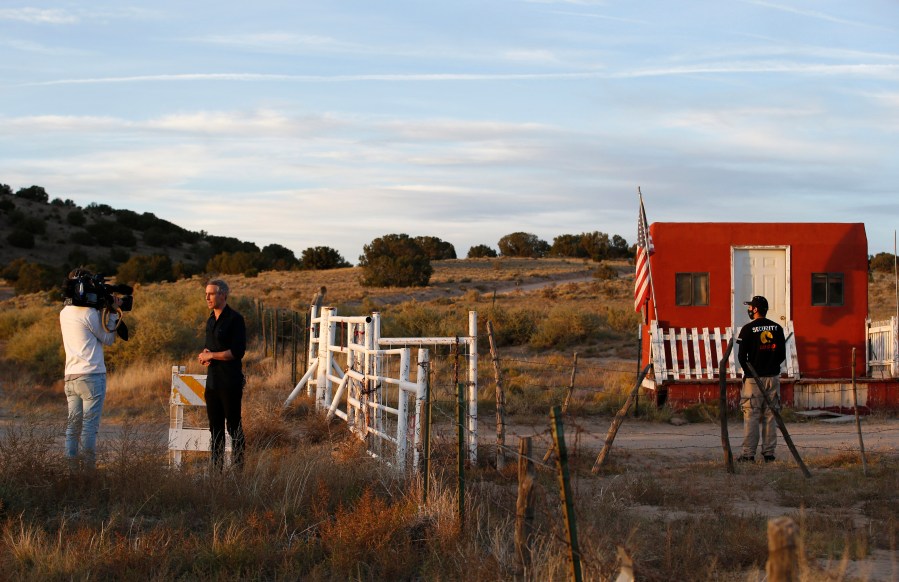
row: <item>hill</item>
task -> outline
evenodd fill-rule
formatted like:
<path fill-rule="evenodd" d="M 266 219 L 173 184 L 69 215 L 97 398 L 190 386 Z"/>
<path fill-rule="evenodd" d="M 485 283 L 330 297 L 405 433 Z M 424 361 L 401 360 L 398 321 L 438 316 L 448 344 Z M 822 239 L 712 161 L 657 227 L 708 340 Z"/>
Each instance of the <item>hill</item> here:
<path fill-rule="evenodd" d="M 73 267 L 89 265 L 97 272 L 114 275 L 119 266 L 135 256 L 166 256 L 177 276 L 184 276 L 203 271 L 208 261 L 219 253 L 260 253 L 259 247 L 254 243 L 233 238 L 188 230 L 148 212 L 141 213 L 93 203 L 81 208 L 70 200 L 52 199 L 39 185 L 21 189 L 14 194 L 9 186 L 0 183 L 0 270 L 0 276 L 14 280 L 21 265 L 30 263 L 44 277 L 56 281 Z M 284 255 L 286 250 L 295 263 L 296 259 L 287 249 L 275 248 L 276 254 Z"/>

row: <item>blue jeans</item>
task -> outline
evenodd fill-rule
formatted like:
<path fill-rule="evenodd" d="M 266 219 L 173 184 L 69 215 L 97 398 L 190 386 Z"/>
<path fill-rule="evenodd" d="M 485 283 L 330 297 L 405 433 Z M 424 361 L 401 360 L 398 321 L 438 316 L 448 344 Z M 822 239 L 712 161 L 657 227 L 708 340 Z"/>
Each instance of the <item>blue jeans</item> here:
<path fill-rule="evenodd" d="M 90 374 L 65 382 L 65 392 L 68 404 L 68 413 L 65 446 L 65 454 L 68 459 L 76 459 L 79 454 L 79 442 L 82 452 L 81 456 L 86 467 L 91 468 L 95 466 L 96 458 L 96 442 L 106 391 L 106 374 Z"/>

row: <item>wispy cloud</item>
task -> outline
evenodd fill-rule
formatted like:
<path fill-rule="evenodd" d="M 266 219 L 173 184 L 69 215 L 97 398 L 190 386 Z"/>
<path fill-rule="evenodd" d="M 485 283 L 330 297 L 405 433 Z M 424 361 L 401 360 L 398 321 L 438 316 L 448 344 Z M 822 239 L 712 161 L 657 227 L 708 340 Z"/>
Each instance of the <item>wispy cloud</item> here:
<path fill-rule="evenodd" d="M 881 25 L 855 21 L 837 17 L 829 14 L 813 10 L 805 10 L 794 7 L 763 0 L 742 0 L 745 2 L 751 4 L 798 15 L 835 23 L 867 28 L 885 30 L 893 30 Z M 848 2 L 845 6 L 852 6 Z"/>
<path fill-rule="evenodd" d="M 10 8 L 0 9 L 0 20 L 9 20 L 25 22 L 33 24 L 71 24 L 76 23 L 80 20 L 77 16 L 68 11 L 60 9 L 43 9 L 25 7 L 21 8 Z"/>
<path fill-rule="evenodd" d="M 324 49 L 345 51 L 350 50 L 363 50 L 364 46 L 344 42 L 330 37 L 318 35 L 305 35 L 283 32 L 266 32 L 253 34 L 211 35 L 189 38 L 189 41 L 216 45 L 276 52 L 293 52 L 311 49 L 320 50 Z"/>
<path fill-rule="evenodd" d="M 320 75 L 261 74 L 255 73 L 201 73 L 145 75 L 114 77 L 64 79 L 22 84 L 24 86 L 40 86 L 94 84 L 165 82 L 216 81 L 247 82 L 266 82 L 340 83 L 374 81 L 415 82 L 482 81 L 558 80 L 596 78 L 604 75 L 596 70 L 583 72 L 553 73 L 442 73 L 386 74 Z"/>

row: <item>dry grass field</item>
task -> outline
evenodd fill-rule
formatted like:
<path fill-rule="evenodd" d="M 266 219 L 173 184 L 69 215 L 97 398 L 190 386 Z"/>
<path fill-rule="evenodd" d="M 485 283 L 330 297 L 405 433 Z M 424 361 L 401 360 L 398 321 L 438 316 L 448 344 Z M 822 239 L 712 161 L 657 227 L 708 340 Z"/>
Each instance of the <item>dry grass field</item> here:
<path fill-rule="evenodd" d="M 369 290 L 358 286 L 356 270 L 259 274 L 254 278 L 231 277 L 235 302 L 252 318 L 253 303 L 303 312 L 320 286 L 327 286 L 326 303 L 349 315 L 378 309 L 398 333 L 411 328 L 464 333 L 469 309 L 495 322 L 507 398 L 509 431 L 506 469 L 495 467 L 493 371 L 486 356 L 480 365 L 479 463 L 466 467 L 465 524 L 458 520 L 454 432 L 450 389 L 436 386 L 432 490 L 425 501 L 419 476 L 401 475 L 366 454 L 340 421 L 326 422 L 304 397 L 286 410 L 281 407 L 293 384 L 289 367 L 253 345 L 245 361 L 249 376 L 244 412 L 249 450 L 244 472 L 208 475 L 202 453 L 194 456 L 178 471 L 166 463 L 170 368 L 175 363 L 201 374 L 192 356 L 200 347 L 199 329 L 206 315 L 200 279 L 138 287 L 130 342 L 107 351 L 111 367 L 97 474 L 68 474 L 64 468 L 60 442 L 65 413 L 55 301 L 39 295 L 7 300 L 0 311 L 0 580 L 567 580 L 568 558 L 555 464 L 541 462 L 549 441 L 549 408 L 564 401 L 575 352 L 579 353 L 575 397 L 564 420 L 582 561 L 586 581 L 615 580 L 623 551 L 633 559 L 637 580 L 763 581 L 768 518 L 792 516 L 800 526 L 800 580 L 865 581 L 899 580 L 896 552 L 899 529 L 899 426 L 893 416 L 881 413 L 863 421 L 868 441 L 867 476 L 861 468 L 853 426 L 834 427 L 788 414 L 788 425 L 814 477 L 805 479 L 781 443 L 776 463 L 742 466 L 731 476 L 722 467 L 716 408 L 702 405 L 678 414 L 640 400 L 638 418 L 628 417 L 608 463 L 597 475 L 590 471 L 614 413 L 622 404 L 635 376 L 634 317 L 631 306 L 632 266 L 614 263 L 618 279 L 595 279 L 595 264 L 580 260 L 495 260 L 437 262 L 431 287 Z M 534 436 L 537 475 L 532 567 L 519 567 L 513 544 L 517 484 L 515 435 Z M 875 276 L 870 293 L 873 318 L 889 317 L 894 293 L 892 278 Z M 731 442 L 739 442 L 740 423 L 730 422 Z"/>

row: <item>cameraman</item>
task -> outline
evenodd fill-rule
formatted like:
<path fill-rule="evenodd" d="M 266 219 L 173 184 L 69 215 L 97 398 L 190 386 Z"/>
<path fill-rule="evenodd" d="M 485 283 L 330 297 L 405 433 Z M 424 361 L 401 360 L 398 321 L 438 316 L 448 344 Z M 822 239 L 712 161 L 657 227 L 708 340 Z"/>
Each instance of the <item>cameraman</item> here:
<path fill-rule="evenodd" d="M 60 314 L 60 324 L 66 358 L 65 367 L 65 393 L 68 405 L 68 410 L 65 445 L 65 454 L 70 470 L 77 470 L 80 464 L 86 471 L 93 471 L 96 466 L 96 442 L 106 391 L 106 369 L 102 345 L 112 345 L 115 339 L 119 315 L 96 307 L 72 305 L 68 299 Z M 85 269 L 76 269 L 68 274 L 69 283 L 93 275 Z M 121 298 L 114 297 L 115 307 L 121 307 Z M 82 452 L 79 458 L 79 443 Z"/>

